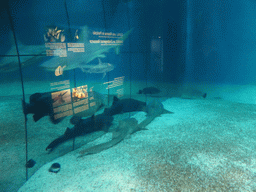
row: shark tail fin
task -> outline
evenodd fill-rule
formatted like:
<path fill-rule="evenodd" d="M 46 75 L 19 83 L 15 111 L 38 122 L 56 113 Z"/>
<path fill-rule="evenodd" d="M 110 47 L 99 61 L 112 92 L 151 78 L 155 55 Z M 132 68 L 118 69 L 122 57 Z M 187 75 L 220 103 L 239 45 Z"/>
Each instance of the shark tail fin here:
<path fill-rule="evenodd" d="M 34 114 L 33 117 L 34 122 L 36 122 L 44 116 L 45 115 L 39 114 Z"/>
<path fill-rule="evenodd" d="M 102 65 L 102 62 L 98 56 L 99 65 Z"/>
<path fill-rule="evenodd" d="M 120 38 L 118 39 L 123 41 L 127 39 L 130 34 L 133 30 L 133 28 L 131 29 L 127 32 Z"/>
<path fill-rule="evenodd" d="M 123 41 L 127 39 L 130 34 L 133 30 L 133 28 L 131 29 L 127 32 L 121 37 L 117 40 L 122 41 Z M 116 55 L 119 55 L 120 53 L 120 45 L 118 45 L 117 47 L 116 45 L 115 51 Z"/>

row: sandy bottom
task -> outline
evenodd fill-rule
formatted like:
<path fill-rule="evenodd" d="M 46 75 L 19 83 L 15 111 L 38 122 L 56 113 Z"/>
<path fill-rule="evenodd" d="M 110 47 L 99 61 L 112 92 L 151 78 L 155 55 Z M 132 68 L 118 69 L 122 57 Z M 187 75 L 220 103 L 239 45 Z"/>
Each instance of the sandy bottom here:
<path fill-rule="evenodd" d="M 202 99 L 197 94 L 185 93 L 170 85 L 156 85 L 165 90 L 159 97 L 148 97 L 146 100 L 159 99 L 167 110 L 174 112 L 174 114 L 165 114 L 158 117 L 147 126 L 147 130 L 137 132 L 117 145 L 100 153 L 77 158 L 80 150 L 111 140 L 111 133 L 99 132 L 80 137 L 76 141 L 75 150 L 72 152 L 72 141 L 66 142 L 51 153 L 45 151 L 46 146 L 53 140 L 64 133 L 67 127 L 72 127 L 69 122 L 69 117 L 57 125 L 50 124 L 48 117 L 44 117 L 36 123 L 32 122 L 32 117 L 28 115 L 28 159 L 33 158 L 38 163 L 28 171 L 29 179 L 26 183 L 25 156 L 24 116 L 21 110 L 21 98 L 5 90 L 15 85 L 2 85 L 3 94 L 0 104 L 2 113 L 1 120 L 0 139 L 1 160 L 0 189 L 2 191 L 51 191 L 137 191 L 250 191 L 256 191 L 256 134 L 255 130 L 256 116 L 255 103 L 256 87 L 252 85 L 241 86 L 221 85 L 197 85 L 197 89 L 207 93 L 207 99 Z M 145 84 L 133 81 L 132 97 L 142 100 L 146 97 L 135 97 L 135 93 Z M 51 165 L 56 162 L 61 163 L 61 171 L 56 174 L 48 171 Z M 139 122 L 145 118 L 145 112 L 131 113 Z M 128 118 L 127 114 L 115 116 L 115 127 L 119 119 Z M 28 83 L 26 90 L 32 90 L 30 94 L 35 92 L 33 83 Z M 46 90 L 46 86 L 36 86 Z M 4 93 L 9 93 L 9 97 L 5 97 Z"/>

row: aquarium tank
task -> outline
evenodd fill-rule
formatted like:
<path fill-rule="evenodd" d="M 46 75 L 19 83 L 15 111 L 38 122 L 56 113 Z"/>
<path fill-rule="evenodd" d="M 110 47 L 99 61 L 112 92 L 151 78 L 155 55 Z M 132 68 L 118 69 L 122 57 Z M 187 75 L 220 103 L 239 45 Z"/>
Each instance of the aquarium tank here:
<path fill-rule="evenodd" d="M 135 192 L 194 191 L 256 191 L 256 156 L 254 150 L 256 146 L 256 75 L 256 33 L 256 1 L 252 0 L 207 0 L 150 0 L 57 0 L 53 1 L 25 0 L 9 0 L 0 2 L 0 113 L 0 139 L 1 161 L 0 192 L 58 191 Z"/>

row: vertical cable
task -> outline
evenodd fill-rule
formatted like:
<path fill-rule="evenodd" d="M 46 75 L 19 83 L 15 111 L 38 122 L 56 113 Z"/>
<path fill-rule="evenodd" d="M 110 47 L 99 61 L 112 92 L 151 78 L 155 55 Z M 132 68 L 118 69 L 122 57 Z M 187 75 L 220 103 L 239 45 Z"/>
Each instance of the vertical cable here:
<path fill-rule="evenodd" d="M 146 75 L 146 87 L 148 87 L 148 77 L 149 63 L 150 63 L 149 58 L 149 52 L 150 48 L 151 38 L 150 39 L 148 33 L 145 34 L 146 40 L 147 41 L 148 41 L 150 42 L 145 44 L 147 45 L 146 48 L 146 57 L 145 62 L 146 60 L 145 64 L 146 66 L 145 65 Z M 145 16 L 146 14 L 143 10 L 143 20 L 145 20 Z M 147 104 L 147 98 L 148 98 L 147 94 L 145 94 L 145 101 Z M 149 6 L 146 7 L 149 9 Z M 145 32 L 143 29 L 144 33 L 145 33 Z M 148 23 L 147 24 L 148 26 Z"/>
<path fill-rule="evenodd" d="M 107 25 L 106 20 L 106 16 L 104 2 L 103 3 L 104 0 L 101 1 L 102 5 L 103 13 L 104 23 L 104 27 L 106 31 Z M 108 91 L 107 95 L 108 99 L 108 105 L 109 107 L 110 99 L 110 90 L 109 88 L 107 89 Z M 109 77 L 109 73 L 107 73 L 108 82 L 107 80 L 108 83 L 110 81 Z"/>
<path fill-rule="evenodd" d="M 131 90 L 132 82 L 131 84 L 132 78 L 132 72 L 131 57 L 131 42 L 129 39 L 129 52 L 128 50 L 129 55 L 128 60 L 129 58 L 128 63 L 129 61 L 129 67 L 130 75 L 129 73 L 130 77 L 129 75 L 130 81 L 130 96 L 129 94 L 130 100 L 132 96 L 131 93 L 132 88 Z M 127 11 L 128 22 L 128 26 L 129 30 L 131 29 L 130 22 L 130 15 L 128 3 L 126 3 Z M 130 112 L 129 115 L 129 119 L 131 115 L 131 114 Z"/>
<path fill-rule="evenodd" d="M 190 4 L 190 0 L 187 0 L 187 8 L 186 10 L 187 14 L 186 23 L 187 27 L 186 32 L 186 46 L 185 55 L 186 53 L 185 62 L 185 77 L 189 77 L 188 72 L 188 66 L 190 66 L 189 62 L 188 64 L 191 54 L 190 50 L 191 48 L 191 42 L 192 38 L 191 37 L 192 33 L 191 16 Z M 185 81 L 187 81 L 190 79 L 186 78 Z"/>
<path fill-rule="evenodd" d="M 69 40 L 70 42 L 72 38 L 71 33 L 70 20 L 67 7 L 67 3 L 66 0 L 65 0 L 64 5 L 65 3 L 65 8 L 67 16 L 68 25 L 69 29 Z M 73 69 L 73 71 L 74 77 L 73 75 L 74 81 L 74 88 L 76 88 L 76 82 L 75 69 Z M 72 88 L 70 88 L 71 92 L 71 100 L 73 115 L 74 113 L 74 108 L 72 98 Z M 76 149 L 75 148 L 75 136 L 73 139 L 73 148 L 72 150 Z"/>
<path fill-rule="evenodd" d="M 23 101 L 21 102 L 25 102 L 25 96 L 24 87 L 22 71 L 21 66 L 20 56 L 17 42 L 17 38 L 15 33 L 13 20 L 12 20 L 10 8 L 9 3 L 7 3 L 7 10 L 11 26 L 11 27 L 13 34 L 14 39 L 17 53 L 18 58 L 19 70 L 21 79 L 22 89 L 23 97 Z M 26 163 L 28 160 L 28 150 L 27 133 L 27 116 L 24 112 L 25 124 L 25 147 L 26 159 Z M 26 180 L 28 180 L 28 169 L 26 166 Z"/>

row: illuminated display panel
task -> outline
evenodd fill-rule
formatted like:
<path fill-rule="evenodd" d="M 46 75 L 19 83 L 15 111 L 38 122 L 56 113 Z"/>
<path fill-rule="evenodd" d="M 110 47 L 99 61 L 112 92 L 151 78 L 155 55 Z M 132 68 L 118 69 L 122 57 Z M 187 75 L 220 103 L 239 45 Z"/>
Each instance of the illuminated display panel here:
<path fill-rule="evenodd" d="M 55 77 L 62 76 L 65 70 L 69 70 L 79 68 L 85 73 L 102 73 L 104 78 L 107 72 L 114 70 L 115 67 L 110 63 L 102 62 L 100 58 L 106 58 L 108 53 L 111 49 L 115 49 L 116 54 L 119 54 L 120 47 L 131 32 L 131 30 L 125 33 L 117 33 L 110 31 L 106 32 L 98 29 L 89 29 L 87 26 L 69 29 L 64 27 L 52 26 L 47 28 L 44 37 L 47 56 L 51 56 L 61 58 L 65 58 L 60 60 L 53 60 L 47 63 L 43 63 L 42 66 L 51 71 L 54 71 Z M 56 82 L 51 83 L 51 90 L 56 91 L 52 93 L 53 104 L 55 118 L 60 118 L 62 117 L 80 113 L 88 110 L 97 111 L 102 104 L 102 100 L 94 97 L 96 93 L 92 90 L 92 86 L 89 91 L 87 85 L 76 87 L 71 90 L 69 80 L 64 81 Z M 123 86 L 124 76 L 113 79 L 115 80 L 103 83 L 108 86 L 106 89 L 113 89 L 117 95 L 117 97 L 122 97 L 124 93 Z M 98 59 L 98 64 L 95 63 L 95 59 Z M 68 31 L 73 34 L 68 35 Z M 71 36 L 71 39 L 67 38 Z"/>
<path fill-rule="evenodd" d="M 124 88 L 122 87 L 124 83 L 124 79 L 125 77 L 123 76 L 121 77 L 114 78 L 114 80 L 107 82 L 106 82 L 102 84 L 107 84 L 106 90 L 107 89 L 109 89 L 118 88 L 115 93 L 116 93 L 118 98 L 122 97 L 124 93 Z"/>
<path fill-rule="evenodd" d="M 93 87 L 90 88 L 88 93 L 88 86 L 86 85 L 78 87 L 72 89 L 72 98 L 74 110 L 74 114 L 76 114 L 89 110 L 89 109 L 96 112 L 98 107 L 102 104 L 96 96 L 95 98 L 95 94 L 97 94 L 93 91 Z"/>
<path fill-rule="evenodd" d="M 51 90 L 58 90 L 60 91 L 55 91 L 51 93 L 52 101 L 53 102 L 52 105 L 54 114 L 54 118 L 55 120 L 60 118 L 68 116 L 73 115 L 72 105 L 71 100 L 71 95 L 70 84 L 69 80 L 64 80 L 66 81 L 61 81 L 52 83 L 50 84 L 51 88 Z"/>
<path fill-rule="evenodd" d="M 111 46 L 111 48 L 114 46 L 118 47 L 122 45 L 123 45 L 124 38 L 124 34 L 122 33 L 117 33 L 109 31 L 110 32 L 105 32 L 101 30 L 93 30 L 87 29 L 89 28 L 85 26 L 80 29 L 76 29 L 72 31 L 74 31 L 71 35 L 72 39 L 68 42 L 66 36 L 66 31 L 68 31 L 68 28 L 60 28 L 57 26 L 48 26 L 44 36 L 46 51 L 46 55 L 48 56 L 52 56 L 67 57 L 67 52 L 84 52 L 94 50 L 90 48 L 94 47 L 99 45 L 102 46 Z M 91 47 L 89 45 L 89 50 L 85 49 L 88 48 L 88 44 L 92 44 Z"/>
<path fill-rule="evenodd" d="M 90 40 L 90 43 L 95 43 L 99 44 L 103 46 L 114 45 L 121 45 L 123 44 L 123 40 L 119 38 L 121 38 L 123 37 L 123 33 L 103 32 L 105 31 L 93 31 L 92 33 L 94 37 L 94 38 Z"/>

